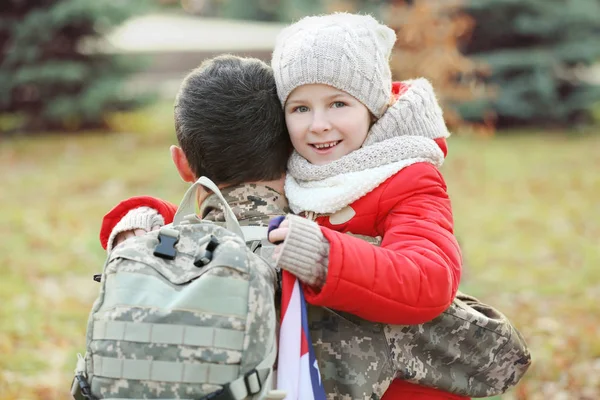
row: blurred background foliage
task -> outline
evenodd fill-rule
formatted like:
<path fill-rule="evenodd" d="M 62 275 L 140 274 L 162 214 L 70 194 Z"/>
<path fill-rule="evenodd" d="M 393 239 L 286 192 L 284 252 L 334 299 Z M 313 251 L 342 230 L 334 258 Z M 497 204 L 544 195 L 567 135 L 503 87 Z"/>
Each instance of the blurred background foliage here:
<path fill-rule="evenodd" d="M 183 12 L 204 17 L 289 22 L 306 15 L 344 10 L 372 13 L 395 29 L 398 35 L 393 66 L 396 80 L 424 76 L 432 81 L 445 108 L 447 121 L 452 128 L 470 127 L 478 133 L 489 134 L 497 127 L 533 126 L 560 127 L 591 124 L 594 117 L 594 107 L 600 103 L 599 69 L 589 69 L 600 60 L 600 2 L 593 0 L 398 0 L 167 0 L 118 1 L 112 0 L 4 0 L 0 18 L 0 128 L 4 131 L 36 131 L 61 128 L 74 131 L 92 127 L 106 126 L 106 112 L 131 108 L 151 101 L 151 93 L 132 93 L 122 89 L 126 78 L 148 66 L 142 60 L 116 53 L 97 45 L 108 32 L 131 17 L 152 11 Z"/>
<path fill-rule="evenodd" d="M 67 398 L 76 353 L 84 347 L 87 314 L 98 289 L 90 277 L 101 268 L 105 255 L 98 243 L 98 226 L 103 215 L 120 200 L 147 193 L 177 203 L 186 187 L 177 177 L 167 151 L 175 141 L 172 113 L 173 95 L 184 75 L 206 58 L 225 52 L 258 57 L 268 61 L 275 34 L 285 24 L 309 14 L 343 11 L 372 13 L 395 30 L 398 38 L 391 62 L 395 80 L 423 76 L 432 81 L 454 134 L 443 170 L 453 202 L 457 233 L 465 259 L 462 289 L 501 309 L 523 333 L 532 349 L 534 364 L 522 383 L 501 397 L 505 400 L 600 399 L 600 209 L 597 204 L 600 197 L 600 134 L 600 2 L 596 0 L 33 0 L 1 0 L 0 11 L 0 224 L 0 400 L 55 400 Z"/>
<path fill-rule="evenodd" d="M 3 0 L 0 13 L 0 113 L 5 115 L 0 121 L 0 129 L 6 131 L 13 129 L 32 131 L 55 129 L 79 130 L 94 127 L 106 127 L 104 116 L 107 112 L 129 108 L 142 104 L 144 99 L 128 97 L 122 90 L 124 79 L 133 72 L 141 68 L 140 60 L 125 59 L 117 55 L 104 53 L 94 48 L 93 39 L 98 39 L 129 18 L 149 10 L 152 3 L 147 0 L 125 1 L 101 0 Z"/>
<path fill-rule="evenodd" d="M 402 1 L 393 1 L 385 7 L 379 8 L 385 22 L 396 31 L 397 37 L 391 65 L 395 79 L 402 80 L 422 76 L 431 81 L 444 110 L 444 116 L 450 129 L 461 129 L 464 133 L 467 127 L 479 134 L 490 135 L 494 130 L 495 118 L 489 107 L 481 110 L 473 121 L 465 120 L 457 107 L 466 102 L 484 102 L 494 97 L 493 89 L 487 85 L 484 79 L 489 73 L 488 65 L 473 60 L 464 55 L 461 50 L 470 39 L 475 25 L 475 20 L 463 10 L 464 0 L 429 1 L 425 0 L 417 0 L 412 2 Z"/>
<path fill-rule="evenodd" d="M 492 72 L 489 82 L 499 88 L 496 98 L 476 103 L 466 102 L 459 108 L 465 117 L 478 118 L 482 109 L 494 110 L 499 126 L 530 125 L 542 126 L 587 124 L 591 122 L 591 106 L 600 100 L 600 88 L 597 78 L 594 83 L 586 68 L 600 60 L 600 2 L 596 0 L 572 0 L 568 1 L 546 0 L 473 0 L 465 5 L 465 11 L 471 15 L 476 22 L 471 38 L 463 49 L 465 54 L 487 64 Z"/>
<path fill-rule="evenodd" d="M 397 79 L 407 79 L 416 76 L 424 76 L 432 81 L 446 107 L 448 123 L 453 126 L 460 126 L 467 121 L 477 122 L 478 132 L 488 133 L 491 125 L 502 128 L 520 126 L 567 126 L 589 124 L 593 119 L 592 107 L 600 102 L 599 79 L 587 68 L 600 60 L 600 2 L 595 0 L 424 0 L 260 0 L 250 5 L 244 0 L 184 0 L 184 5 L 192 12 L 230 18 L 293 21 L 307 14 L 337 11 L 356 11 L 372 13 L 395 29 L 399 37 L 394 65 Z"/>

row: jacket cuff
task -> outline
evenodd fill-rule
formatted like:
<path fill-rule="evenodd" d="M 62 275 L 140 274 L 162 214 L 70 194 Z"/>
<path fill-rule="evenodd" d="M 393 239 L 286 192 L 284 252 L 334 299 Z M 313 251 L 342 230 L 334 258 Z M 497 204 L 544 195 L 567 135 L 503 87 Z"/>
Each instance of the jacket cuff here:
<path fill-rule="evenodd" d="M 155 226 L 164 226 L 164 218 L 159 214 L 157 210 L 147 207 L 140 207 L 129 211 L 115 226 L 111 232 L 107 244 L 107 251 L 112 251 L 114 240 L 119 233 L 137 229 L 141 229 L 147 232 L 151 231 Z"/>
<path fill-rule="evenodd" d="M 177 206 L 168 202 L 149 196 L 138 196 L 122 201 L 106 214 L 102 221 L 100 232 L 100 241 L 103 248 L 107 249 L 108 240 L 111 233 L 118 222 L 130 211 L 136 208 L 145 206 L 155 209 L 164 219 L 165 224 L 171 223 L 176 212 Z"/>
<path fill-rule="evenodd" d="M 289 225 L 289 231 L 283 245 L 281 254 L 277 262 L 277 267 L 281 268 L 288 271 L 300 279 L 303 283 L 320 289 L 324 284 L 326 279 L 328 263 L 329 243 L 324 237 L 319 226 L 314 222 L 298 216 L 292 215 L 288 215 Z"/>

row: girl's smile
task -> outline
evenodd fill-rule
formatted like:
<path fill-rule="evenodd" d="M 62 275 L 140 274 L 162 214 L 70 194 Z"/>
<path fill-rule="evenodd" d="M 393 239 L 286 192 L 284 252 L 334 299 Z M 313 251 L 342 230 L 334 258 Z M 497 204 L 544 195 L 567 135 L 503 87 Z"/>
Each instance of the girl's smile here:
<path fill-rule="evenodd" d="M 316 165 L 321 165 L 329 163 L 338 159 L 361 147 L 369 131 L 371 120 L 370 113 L 366 106 L 349 94 L 345 92 L 324 84 L 308 84 L 297 87 L 289 96 L 285 106 L 285 112 L 286 122 L 292 143 L 297 152 L 310 162 Z"/>

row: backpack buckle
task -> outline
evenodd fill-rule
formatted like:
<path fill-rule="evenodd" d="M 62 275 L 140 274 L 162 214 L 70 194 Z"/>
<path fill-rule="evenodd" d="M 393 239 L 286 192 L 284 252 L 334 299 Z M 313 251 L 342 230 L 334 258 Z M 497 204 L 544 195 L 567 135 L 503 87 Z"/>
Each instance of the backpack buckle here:
<path fill-rule="evenodd" d="M 262 384 L 260 380 L 260 376 L 257 370 L 253 369 L 244 375 L 243 379 L 246 390 L 246 395 L 244 395 L 244 399 L 257 394 L 262 390 Z M 222 389 L 215 392 L 209 394 L 198 400 L 237 400 L 238 398 L 231 389 L 230 384 L 225 384 Z M 239 382 L 240 377 L 233 382 Z M 241 394 L 236 392 L 238 395 Z"/>
<path fill-rule="evenodd" d="M 175 258 L 177 251 L 175 246 L 178 242 L 179 238 L 179 231 L 170 228 L 162 227 L 159 231 L 158 238 L 159 242 L 154 250 L 153 255 L 165 259 L 172 260 Z"/>
<path fill-rule="evenodd" d="M 255 395 L 259 393 L 262 389 L 262 385 L 258 371 L 255 368 L 244 375 L 244 381 L 247 391 L 248 395 Z M 255 387 L 258 386 L 258 388 Z"/>
<path fill-rule="evenodd" d="M 199 268 L 201 268 L 209 264 L 213 257 L 213 254 L 215 250 L 220 243 L 216 237 L 211 235 L 210 239 L 206 246 L 204 253 L 196 257 L 194 261 L 194 265 Z"/>

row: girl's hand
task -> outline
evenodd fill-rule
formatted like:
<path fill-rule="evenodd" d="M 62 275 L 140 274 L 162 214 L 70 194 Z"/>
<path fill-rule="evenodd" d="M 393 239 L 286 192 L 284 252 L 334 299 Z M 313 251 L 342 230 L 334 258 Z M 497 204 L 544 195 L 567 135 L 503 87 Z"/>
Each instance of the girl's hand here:
<path fill-rule="evenodd" d="M 288 234 L 289 230 L 289 222 L 286 218 L 275 229 L 271 230 L 268 236 L 269 241 L 274 244 L 281 244 L 286 238 Z"/>
<path fill-rule="evenodd" d="M 273 252 L 273 258 L 276 262 L 278 260 L 281 254 L 283 246 L 283 243 L 287 236 L 289 232 L 289 222 L 286 218 L 279 226 L 279 227 L 273 230 L 269 234 L 269 241 L 274 244 L 277 244 Z"/>
<path fill-rule="evenodd" d="M 144 229 L 132 229 L 134 230 L 123 231 L 125 232 L 120 232 L 115 238 L 113 244 L 113 248 L 128 239 L 137 236 L 142 236 L 149 232 Z M 154 231 L 160 229 L 160 226 L 153 226 L 151 230 Z"/>
<path fill-rule="evenodd" d="M 276 245 L 272 257 L 276 262 L 279 258 L 282 250 L 282 244 L 288 234 L 289 230 L 289 222 L 285 216 L 280 216 L 270 220 L 268 228 L 268 240 L 272 243 Z"/>
<path fill-rule="evenodd" d="M 273 254 L 276 269 L 284 270 L 295 276 L 303 283 L 320 289 L 325 283 L 328 265 L 329 244 L 322 234 L 321 229 L 316 222 L 305 219 L 299 216 L 289 215 L 285 217 L 276 217 L 269 222 L 268 237 L 269 241 L 276 245 Z"/>

